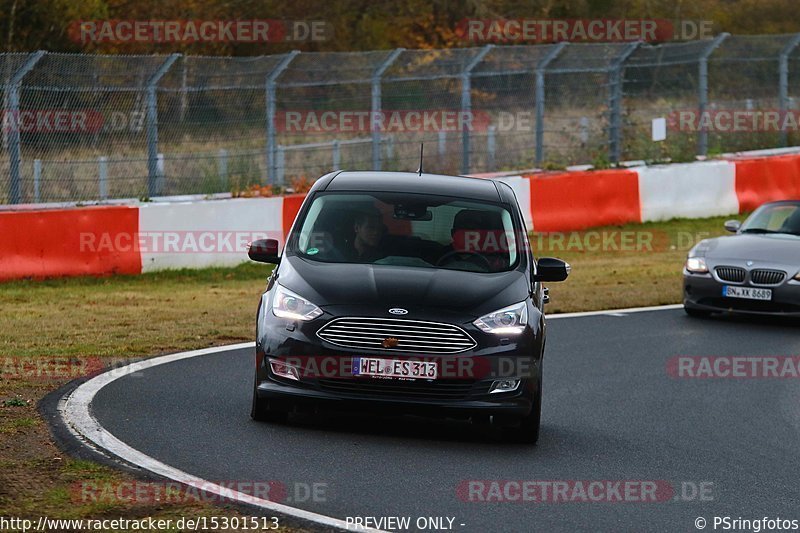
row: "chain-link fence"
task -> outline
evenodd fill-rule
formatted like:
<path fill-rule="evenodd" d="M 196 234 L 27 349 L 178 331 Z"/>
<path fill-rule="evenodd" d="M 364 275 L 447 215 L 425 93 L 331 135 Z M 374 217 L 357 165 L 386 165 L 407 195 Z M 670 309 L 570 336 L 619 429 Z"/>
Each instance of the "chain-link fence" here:
<path fill-rule="evenodd" d="M 44 53 L 0 54 L 0 89 L 3 102 L 0 159 L 0 203 L 80 201 L 242 191 L 254 186 L 297 184 L 302 177 L 309 181 L 334 168 L 416 170 L 421 142 L 425 143 L 425 169 L 432 172 L 469 173 L 582 164 L 606 165 L 626 160 L 689 160 L 698 155 L 799 144 L 800 35 L 736 36 L 721 34 L 714 39 L 657 45 L 634 43 L 491 46 L 461 49 L 356 52 L 294 53 L 258 57 L 114 56 Z M 666 120 L 666 140 L 652 140 L 653 119 Z"/>

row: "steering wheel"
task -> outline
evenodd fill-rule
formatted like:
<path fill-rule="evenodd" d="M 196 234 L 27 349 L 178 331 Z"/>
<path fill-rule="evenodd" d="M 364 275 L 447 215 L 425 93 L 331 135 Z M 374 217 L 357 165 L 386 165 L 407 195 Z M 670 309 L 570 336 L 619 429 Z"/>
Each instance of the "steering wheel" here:
<path fill-rule="evenodd" d="M 467 255 L 471 257 L 465 260 L 471 262 L 477 266 L 485 266 L 486 272 L 491 272 L 492 268 L 490 263 L 486 257 L 479 253 L 471 251 L 460 251 L 454 250 L 446 253 L 437 261 L 436 266 L 441 266 L 451 261 L 452 258 L 464 260 L 455 256 Z M 481 265 L 471 260 L 474 258 L 478 258 L 483 264 Z"/>

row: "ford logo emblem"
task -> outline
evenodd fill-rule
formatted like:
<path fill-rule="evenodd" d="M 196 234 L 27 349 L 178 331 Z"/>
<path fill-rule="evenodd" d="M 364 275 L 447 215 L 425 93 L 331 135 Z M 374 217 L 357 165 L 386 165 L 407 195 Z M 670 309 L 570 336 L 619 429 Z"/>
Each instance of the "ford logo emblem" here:
<path fill-rule="evenodd" d="M 390 310 L 389 308 L 389 313 L 395 315 L 405 315 L 409 312 L 405 309 L 401 308 L 391 308 Z"/>

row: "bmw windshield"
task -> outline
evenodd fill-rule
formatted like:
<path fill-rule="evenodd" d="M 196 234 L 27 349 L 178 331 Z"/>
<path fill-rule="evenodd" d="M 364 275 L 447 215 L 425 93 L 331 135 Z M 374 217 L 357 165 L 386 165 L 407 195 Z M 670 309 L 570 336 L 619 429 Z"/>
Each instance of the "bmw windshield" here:
<path fill-rule="evenodd" d="M 746 220 L 741 229 L 741 233 L 778 233 L 796 235 L 800 235 L 800 203 L 796 202 L 781 202 L 763 205 L 759 208 Z"/>
<path fill-rule="evenodd" d="M 515 267 L 518 259 L 517 230 L 511 212 L 502 205 L 448 197 L 403 193 L 353 193 L 320 193 L 314 199 L 288 246 L 288 251 L 311 261 L 330 263 L 351 263 L 436 268 L 488 273 L 506 271 Z"/>

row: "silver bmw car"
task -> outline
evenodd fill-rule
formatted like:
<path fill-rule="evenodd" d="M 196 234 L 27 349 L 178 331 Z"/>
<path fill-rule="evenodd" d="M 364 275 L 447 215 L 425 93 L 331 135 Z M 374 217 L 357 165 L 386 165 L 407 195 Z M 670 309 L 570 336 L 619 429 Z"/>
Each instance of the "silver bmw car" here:
<path fill-rule="evenodd" d="M 732 220 L 725 223 L 725 228 L 735 235 L 703 240 L 691 249 L 684 267 L 684 309 L 691 316 L 707 316 L 715 312 L 724 312 L 800 316 L 800 200 L 770 202 L 759 207 L 742 223 Z"/>

